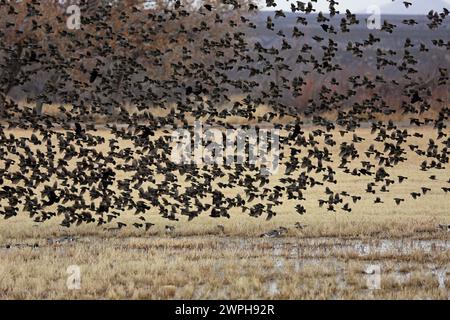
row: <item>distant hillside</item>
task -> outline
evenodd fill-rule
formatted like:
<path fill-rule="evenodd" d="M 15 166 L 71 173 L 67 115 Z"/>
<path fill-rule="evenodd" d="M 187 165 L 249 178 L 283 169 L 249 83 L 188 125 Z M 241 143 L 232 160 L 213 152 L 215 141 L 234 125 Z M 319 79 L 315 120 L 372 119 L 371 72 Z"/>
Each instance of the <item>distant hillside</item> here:
<path fill-rule="evenodd" d="M 431 10 L 440 11 L 441 13 L 444 7 L 450 10 L 450 0 L 374 0 L 369 1 L 353 0 L 341 0 L 335 8 L 343 14 L 347 8 L 353 13 L 366 14 L 366 9 L 372 4 L 380 6 L 383 14 L 388 15 L 426 15 Z M 260 1 L 262 10 L 267 11 L 282 9 L 286 12 L 290 12 L 291 4 L 296 2 L 296 0 L 275 0 L 277 7 L 265 7 L 266 0 Z M 329 13 L 327 0 L 318 0 L 312 3 L 317 12 L 321 11 L 324 13 Z M 403 3 L 405 1 L 412 3 L 412 5 L 407 9 Z"/>
<path fill-rule="evenodd" d="M 381 13 L 395 14 L 418 15 L 425 15 L 431 10 L 442 12 L 444 7 L 450 10 L 450 3 L 446 1 L 442 0 L 407 0 L 413 4 L 407 9 L 403 3 L 403 0 L 396 0 L 396 1 L 385 5 L 381 7 Z"/>

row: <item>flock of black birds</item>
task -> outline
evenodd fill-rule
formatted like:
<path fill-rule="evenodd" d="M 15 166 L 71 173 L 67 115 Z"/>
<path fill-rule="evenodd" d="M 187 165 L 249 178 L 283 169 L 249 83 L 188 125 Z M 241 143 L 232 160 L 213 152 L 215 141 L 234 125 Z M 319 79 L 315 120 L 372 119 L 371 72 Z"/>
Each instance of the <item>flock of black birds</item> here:
<path fill-rule="evenodd" d="M 395 184 L 401 184 L 410 177 L 392 175 L 390 170 L 407 162 L 407 153 L 412 152 L 422 159 L 417 170 L 431 171 L 429 179 L 442 182 L 439 192 L 449 193 L 448 169 L 450 141 L 447 125 L 450 112 L 448 98 L 435 98 L 417 74 L 416 66 L 426 57 L 429 46 L 442 51 L 442 57 L 450 50 L 450 39 L 434 39 L 428 43 L 417 43 L 412 39 L 405 39 L 403 52 L 394 52 L 381 46 L 382 35 L 393 33 L 397 27 L 384 18 L 381 30 L 370 32 L 368 38 L 341 48 L 333 38 L 351 32 L 352 26 L 367 23 L 348 10 L 339 14 L 334 0 L 329 0 L 329 14 L 316 12 L 313 1 L 292 1 L 291 12 L 298 15 L 292 38 L 277 29 L 277 22 L 285 16 L 273 0 L 266 0 L 266 6 L 275 10 L 266 22 L 267 32 L 282 38 L 281 47 L 264 47 L 261 43 L 251 44 L 246 41 L 246 29 L 256 28 L 252 16 L 259 8 L 254 4 L 241 5 L 237 0 L 223 0 L 200 5 L 196 13 L 200 18 L 191 26 L 180 25 L 171 35 L 163 28 L 193 14 L 179 1 L 157 12 L 136 7 L 119 17 L 126 31 L 119 35 L 113 33 L 108 21 L 112 3 L 99 1 L 81 1 L 81 30 L 59 31 L 53 25 L 38 25 L 40 0 L 28 1 L 28 17 L 34 27 L 70 40 L 74 56 L 64 57 L 55 46 L 40 54 L 44 43 L 21 42 L 21 56 L 13 55 L 20 43 L 1 41 L 0 54 L 3 69 L 13 60 L 29 67 L 40 61 L 50 71 L 61 72 L 57 85 L 48 85 L 39 96 L 39 100 L 49 104 L 55 96 L 62 97 L 61 104 L 71 104 L 73 109 L 60 107 L 60 116 L 41 114 L 23 107 L 7 96 L 12 73 L 2 72 L 0 143 L 0 215 L 7 219 L 26 213 L 37 223 L 60 216 L 64 227 L 86 223 L 102 225 L 117 224 L 117 230 L 127 225 L 118 220 L 124 211 L 134 212 L 138 220 L 132 226 L 147 231 L 154 225 L 148 212 L 155 210 L 170 221 L 179 221 L 183 215 L 189 221 L 203 213 L 215 218 L 230 218 L 230 209 L 237 208 L 254 217 L 272 218 L 285 199 L 294 200 L 296 213 L 306 214 L 304 191 L 319 186 L 325 187 L 325 195 L 318 204 L 330 212 L 351 212 L 353 204 L 361 200 L 364 194 L 377 195 L 375 203 L 383 203 L 382 194 Z M 171 132 L 178 127 L 193 130 L 188 115 L 214 126 L 233 127 L 226 119 L 233 116 L 272 125 L 288 134 L 280 136 L 282 173 L 272 176 L 262 175 L 258 167 L 246 164 L 216 165 L 176 164 L 171 159 Z M 337 90 L 338 80 L 333 76 L 329 87 L 324 82 L 318 101 L 310 101 L 306 109 L 301 111 L 280 102 L 281 91 L 286 90 L 301 96 L 306 76 L 312 73 L 337 74 L 346 68 L 335 61 L 338 50 L 350 51 L 356 61 L 366 53 L 366 49 L 375 49 L 380 74 L 348 76 L 346 91 Z M 269 91 L 263 91 L 252 77 L 291 69 L 284 62 L 283 51 L 289 49 L 293 41 L 301 41 L 308 23 L 304 16 L 312 16 L 322 28 L 312 38 L 321 48 L 321 56 L 314 55 L 306 43 L 298 54 L 297 63 L 303 64 L 303 71 L 289 79 L 281 76 L 281 82 L 271 82 Z M 143 57 L 155 65 L 170 64 L 172 73 L 165 78 L 146 76 L 141 57 L 132 56 L 138 49 L 123 36 L 131 27 L 142 40 L 166 32 L 168 42 L 177 44 L 178 34 L 188 35 L 188 41 L 179 44 L 183 54 L 176 59 L 170 46 L 143 53 Z M 353 194 L 335 191 L 337 171 L 372 179 L 366 188 Z M 403 102 L 399 110 L 393 109 L 375 89 L 382 82 L 401 89 Z M 441 12 L 426 13 L 429 29 L 449 28 L 445 23 L 450 11 L 444 8 Z M 99 126 L 90 117 L 97 113 L 106 113 L 110 104 L 120 111 L 115 120 Z M 420 126 L 434 128 L 437 139 L 429 139 L 425 148 L 411 142 L 424 137 L 414 129 Z M 86 76 L 85 80 L 71 80 L 69 76 L 81 58 L 96 60 L 95 67 L 81 66 L 76 71 Z M 33 70 L 25 67 L 16 76 L 13 85 L 39 80 Z M 115 87 L 117 76 L 103 68 L 105 60 L 124 62 L 117 70 L 121 71 L 121 87 Z M 202 62 L 191 57 L 189 46 L 197 41 L 205 57 L 214 53 L 215 59 Z M 369 125 L 373 141 L 367 150 L 359 150 L 366 139 L 357 135 L 357 129 Z M 448 88 L 448 71 L 444 58 L 438 72 L 437 87 Z M 119 90 L 122 98 L 139 108 L 140 114 L 128 112 L 114 97 L 115 90 Z M 396 204 L 423 197 L 432 190 L 425 185 L 408 198 L 394 198 Z M 399 112 L 410 121 L 407 128 L 391 120 L 379 120 L 379 115 L 388 117 Z M 224 25 L 220 40 L 208 40 L 207 35 L 213 24 Z M 13 21 L 17 13 L 13 2 L 0 0 L 0 6 L 8 6 L 8 15 L 0 18 Z M 133 13 L 152 22 L 154 28 L 145 29 L 130 20 Z M 402 78 L 386 79 L 380 71 L 391 67 L 402 73 Z M 350 103 L 357 90 L 371 91 L 370 98 Z M 258 106 L 269 106 L 272 110 L 263 116 L 255 115 Z M 95 14 L 82 16 L 92 2 L 97 3 Z M 169 109 L 163 117 L 151 113 L 154 107 Z M 329 119 L 322 114 L 328 111 L 336 111 L 336 119 Z M 21 31 L 11 22 L 9 26 L 21 40 Z M 11 35 L 8 28 L 0 31 L 0 40 Z M 87 35 L 88 27 L 107 32 Z M 413 16 L 402 22 L 408 26 L 416 24 Z M 220 111 L 218 102 L 231 104 L 230 108 Z M 231 75 L 232 71 L 246 72 L 245 78 Z M 227 190 L 243 190 L 235 196 L 227 196 Z M 348 140 L 339 143 L 333 132 Z M 230 92 L 244 98 L 234 102 Z M 114 36 L 117 49 L 108 46 Z M 144 88 L 145 93 L 132 91 L 134 87 Z M 339 145 L 338 156 L 329 150 Z M 271 233 L 278 235 L 286 231 L 280 228 Z M 308 132 L 305 118 L 313 122 Z M 168 225 L 165 232 L 172 233 L 175 227 Z M 293 119 L 289 122 L 277 123 L 277 119 Z M 28 137 L 20 134 L 21 130 L 32 133 Z M 332 23 L 333 19 L 339 21 L 339 29 Z M 431 107 L 438 109 L 428 117 Z M 406 9 L 414 3 L 404 2 Z"/>

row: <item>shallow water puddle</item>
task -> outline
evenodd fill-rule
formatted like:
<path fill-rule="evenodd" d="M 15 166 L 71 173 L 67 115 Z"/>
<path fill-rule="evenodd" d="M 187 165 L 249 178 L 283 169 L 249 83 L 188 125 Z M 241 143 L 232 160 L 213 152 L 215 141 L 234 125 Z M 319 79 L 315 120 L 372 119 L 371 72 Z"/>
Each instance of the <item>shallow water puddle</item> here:
<path fill-rule="evenodd" d="M 435 252 L 444 252 L 450 250 L 450 240 L 415 240 L 411 239 L 391 240 L 387 239 L 373 240 L 362 240 L 331 238 L 308 238 L 304 239 L 298 239 L 295 243 L 291 242 L 285 242 L 281 239 L 270 247 L 274 256 L 278 256 L 282 255 L 288 258 L 295 258 L 303 256 L 320 255 L 325 255 L 328 253 L 355 253 L 362 256 L 372 254 L 385 254 L 389 253 L 402 254 L 409 254 L 417 251 L 426 253 Z M 243 248 L 250 250 L 267 250 L 262 244 L 248 242 Z"/>
<path fill-rule="evenodd" d="M 268 286 L 268 293 L 271 295 L 275 295 L 279 294 L 278 286 L 276 281 L 271 281 Z"/>

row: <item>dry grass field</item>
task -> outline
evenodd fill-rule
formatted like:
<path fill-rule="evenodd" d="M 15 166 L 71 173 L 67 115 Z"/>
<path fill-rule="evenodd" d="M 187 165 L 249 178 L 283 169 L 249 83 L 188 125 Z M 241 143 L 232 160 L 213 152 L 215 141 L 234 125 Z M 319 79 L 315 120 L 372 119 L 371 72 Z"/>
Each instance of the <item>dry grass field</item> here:
<path fill-rule="evenodd" d="M 306 214 L 300 215 L 295 212 L 295 203 L 286 199 L 276 211 L 277 215 L 268 222 L 262 217 L 257 219 L 238 212 L 230 211 L 231 219 L 212 219 L 206 214 L 188 222 L 185 216 L 177 222 L 163 220 L 154 209 L 146 213 L 147 220 L 157 224 L 147 232 L 129 227 L 113 231 L 92 224 L 76 226 L 69 229 L 59 226 L 62 216 L 42 224 L 34 223 L 24 212 L 13 218 L 0 221 L 0 299 L 187 299 L 377 299 L 448 299 L 450 295 L 450 232 L 439 230 L 438 224 L 450 224 L 450 199 L 441 188 L 450 178 L 450 171 L 432 169 L 425 172 L 419 170 L 421 159 L 415 153 L 409 153 L 407 162 L 389 170 L 392 178 L 401 175 L 410 177 L 404 183 L 391 185 L 389 193 L 369 195 L 364 190 L 370 178 L 350 176 L 337 170 L 337 184 L 331 186 L 334 191 L 345 191 L 363 196 L 350 214 L 338 209 L 335 214 L 318 207 L 318 199 L 324 197 L 324 186 L 316 186 L 304 192 Z M 72 265 L 80 266 L 81 288 L 72 290 L 67 287 L 67 268 Z M 259 238 L 260 233 L 285 225 L 289 230 L 285 237 L 274 239 Z M 436 139 L 436 133 L 428 128 L 413 128 L 414 132 L 422 132 L 425 137 L 421 139 L 410 138 L 411 142 L 424 146 L 430 138 Z M 366 149 L 371 144 L 382 146 L 374 141 L 368 129 L 360 129 L 355 133 L 367 139 L 357 148 Z M 421 186 L 428 186 L 432 190 L 415 201 L 411 198 L 410 192 L 420 191 Z M 370 266 L 378 266 L 380 270 L 379 286 L 370 287 L 377 275 L 365 271 Z M 123 212 L 121 221 L 133 223 L 136 219 L 132 212 Z M 12 133 L 17 136 L 30 136 L 31 132 L 15 129 Z M 164 225 L 175 225 L 174 234 L 166 235 Z M 351 140 L 351 134 L 341 137 L 335 132 L 336 142 Z M 230 198 L 241 191 L 231 189 L 224 191 Z M 275 185 L 279 176 L 274 175 L 270 180 L 269 187 Z M 397 206 L 394 197 L 406 198 L 406 201 Z M 306 225 L 301 231 L 294 227 L 296 221 Z M 384 203 L 374 204 L 375 196 L 382 196 Z M 126 173 L 120 171 L 116 179 L 126 178 Z M 73 241 L 53 241 L 67 236 Z M 109 134 L 100 130 L 94 134 L 103 134 L 108 140 Z M 217 227 L 218 223 L 225 227 L 224 234 Z M 337 146 L 330 149 L 337 158 Z M 437 176 L 437 181 L 427 178 L 433 174 Z M 366 160 L 363 154 L 355 163 Z M 126 142 L 120 148 L 131 147 Z M 106 142 L 103 152 L 109 151 Z M 180 176 L 180 185 L 185 182 Z"/>

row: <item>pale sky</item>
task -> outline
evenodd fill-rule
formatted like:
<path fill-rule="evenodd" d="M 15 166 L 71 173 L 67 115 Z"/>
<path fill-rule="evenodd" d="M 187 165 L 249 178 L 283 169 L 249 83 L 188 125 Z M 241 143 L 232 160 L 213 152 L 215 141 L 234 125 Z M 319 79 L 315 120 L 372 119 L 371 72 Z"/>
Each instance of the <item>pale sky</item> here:
<path fill-rule="evenodd" d="M 367 8 L 372 5 L 377 5 L 386 10 L 385 14 L 394 13 L 403 13 L 407 14 L 413 11 L 413 8 L 421 13 L 426 14 L 432 9 L 442 11 L 443 5 L 450 9 L 450 0 L 407 0 L 414 4 L 408 9 L 404 8 L 403 0 L 395 0 L 396 4 L 391 0 L 337 0 L 338 4 L 337 9 L 343 12 L 348 9 L 354 13 L 365 13 Z M 269 9 L 272 10 L 277 9 L 290 10 L 290 4 L 297 2 L 294 0 L 274 0 L 278 7 Z M 325 0 L 317 0 L 317 3 L 312 2 L 313 6 L 319 11 L 328 12 L 328 2 Z M 260 0 L 264 10 L 268 10 L 265 5 L 265 0 Z M 305 3 L 311 0 L 301 0 Z"/>

